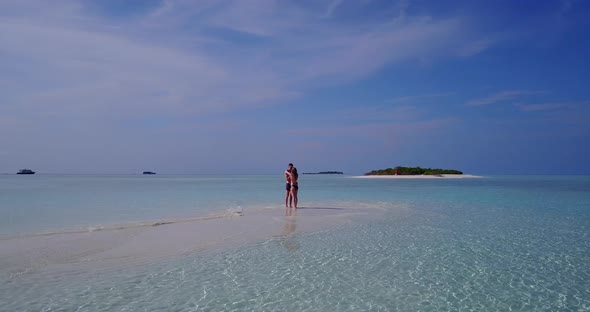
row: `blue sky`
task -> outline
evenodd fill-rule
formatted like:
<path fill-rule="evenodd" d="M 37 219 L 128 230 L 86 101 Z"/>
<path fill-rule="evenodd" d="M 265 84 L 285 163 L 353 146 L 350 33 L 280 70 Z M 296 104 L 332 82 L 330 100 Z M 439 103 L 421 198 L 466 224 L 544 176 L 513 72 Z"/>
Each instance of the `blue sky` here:
<path fill-rule="evenodd" d="M 0 3 L 0 173 L 30 168 L 43 173 L 134 173 L 146 170 L 169 173 L 225 174 L 280 173 L 288 162 L 296 163 L 300 171 L 342 170 L 353 175 L 398 165 L 451 168 L 475 174 L 590 174 L 586 161 L 590 158 L 590 35 L 590 1 L 382 1 L 360 0 L 295 1 L 281 0 L 192 1 L 182 0 L 157 1 L 9 0 Z"/>

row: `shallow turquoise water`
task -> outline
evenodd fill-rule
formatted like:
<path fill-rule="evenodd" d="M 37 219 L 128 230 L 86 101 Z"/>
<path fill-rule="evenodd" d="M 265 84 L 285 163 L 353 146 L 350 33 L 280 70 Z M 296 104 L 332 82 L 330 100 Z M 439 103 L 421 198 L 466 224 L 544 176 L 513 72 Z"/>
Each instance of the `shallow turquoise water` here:
<path fill-rule="evenodd" d="M 0 235 L 4 235 L 66 230 L 138 221 L 200 216 L 220 212 L 240 206 L 248 206 L 275 205 L 283 195 L 284 182 L 281 176 L 171 176 L 159 175 L 153 176 L 131 175 L 111 176 L 89 175 L 39 175 L 32 176 L 0 175 Z"/>
<path fill-rule="evenodd" d="M 590 177 L 490 177 L 481 179 L 433 180 L 374 180 L 339 177 L 304 176 L 301 180 L 301 202 L 304 207 L 329 207 L 370 206 L 387 207 L 377 218 L 366 217 L 347 224 L 310 232 L 293 231 L 286 235 L 277 235 L 234 247 L 208 249 L 183 256 L 140 264 L 126 263 L 104 266 L 58 263 L 16 276 L 0 275 L 0 311 L 189 311 L 193 310 L 216 311 L 393 311 L 496 311 L 590 311 Z M 63 183 L 59 191 L 49 191 L 35 182 L 21 180 L 16 187 L 18 194 L 44 194 L 34 204 L 49 198 L 68 207 L 54 223 L 64 227 L 104 223 L 111 214 L 117 214 L 118 222 L 167 217 L 171 214 L 186 216 L 209 212 L 235 205 L 242 205 L 247 209 L 266 204 L 281 209 L 283 194 L 281 177 L 165 177 L 149 180 L 139 177 L 71 177 L 77 182 L 69 184 L 68 177 L 55 177 Z M 64 217 L 80 203 L 93 197 L 91 188 L 97 191 L 107 205 L 90 202 L 84 205 L 96 211 L 88 217 Z M 32 229 L 45 223 L 25 211 L 9 225 L 16 230 L 18 221 Z M 14 214 L 11 203 L 26 209 L 26 200 L 13 197 L 7 200 L 2 195 L 2 214 Z M 139 193 L 146 197 L 142 203 L 149 206 L 126 207 Z M 82 196 L 74 199 L 58 198 L 58 193 L 66 194 L 69 187 Z M 47 189 L 53 184 L 52 177 L 43 177 Z M 1 194 L 13 193 L 3 183 Z M 116 179 L 117 187 L 106 186 L 110 179 Z M 37 211 L 43 211 L 43 206 L 30 204 Z M 37 188 L 28 191 L 27 182 Z M 152 201 L 162 196 L 157 205 Z"/>

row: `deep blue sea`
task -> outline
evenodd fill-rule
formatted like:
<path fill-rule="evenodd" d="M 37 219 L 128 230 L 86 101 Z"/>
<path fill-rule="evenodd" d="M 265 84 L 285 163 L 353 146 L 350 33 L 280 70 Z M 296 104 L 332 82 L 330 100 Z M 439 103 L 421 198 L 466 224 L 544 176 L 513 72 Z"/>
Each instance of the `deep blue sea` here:
<path fill-rule="evenodd" d="M 339 175 L 301 175 L 299 197 L 301 210 L 285 210 L 283 176 L 202 176 L 0 175 L 0 311 L 590 311 L 590 176 L 497 176 L 457 179 L 365 179 Z"/>

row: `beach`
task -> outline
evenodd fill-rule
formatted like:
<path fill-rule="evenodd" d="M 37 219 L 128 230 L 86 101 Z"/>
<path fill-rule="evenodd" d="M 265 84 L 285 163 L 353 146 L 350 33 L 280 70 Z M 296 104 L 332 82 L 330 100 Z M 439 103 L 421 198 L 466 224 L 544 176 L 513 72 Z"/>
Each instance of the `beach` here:
<path fill-rule="evenodd" d="M 41 176 L 26 180 L 9 177 L 0 177 L 0 209 L 3 231 L 0 237 L 0 311 L 49 310 L 97 311 L 112 310 L 276 310 L 407 311 L 423 309 L 440 310 L 583 310 L 590 307 L 587 285 L 589 279 L 590 245 L 586 239 L 590 218 L 587 205 L 590 200 L 590 177 L 545 176 L 529 177 L 487 177 L 483 179 L 358 179 L 347 176 L 301 176 L 300 182 L 301 209 L 285 209 L 282 176 L 194 176 L 124 177 L 84 176 L 78 177 Z M 86 201 L 92 210 L 78 205 Z"/>

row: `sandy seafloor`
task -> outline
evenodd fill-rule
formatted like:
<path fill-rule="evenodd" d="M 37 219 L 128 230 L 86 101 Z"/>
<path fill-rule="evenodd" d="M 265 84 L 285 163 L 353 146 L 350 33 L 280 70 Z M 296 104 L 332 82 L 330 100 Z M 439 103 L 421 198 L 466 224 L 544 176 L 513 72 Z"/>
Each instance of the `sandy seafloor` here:
<path fill-rule="evenodd" d="M 590 176 L 504 176 L 473 179 L 359 179 L 348 177 L 301 177 L 301 210 L 286 210 L 283 206 L 282 179 L 274 176 L 228 177 L 65 177 L 41 176 L 35 180 L 10 177 L 0 181 L 0 226 L 0 311 L 471 311 L 588 311 L 590 305 Z"/>

